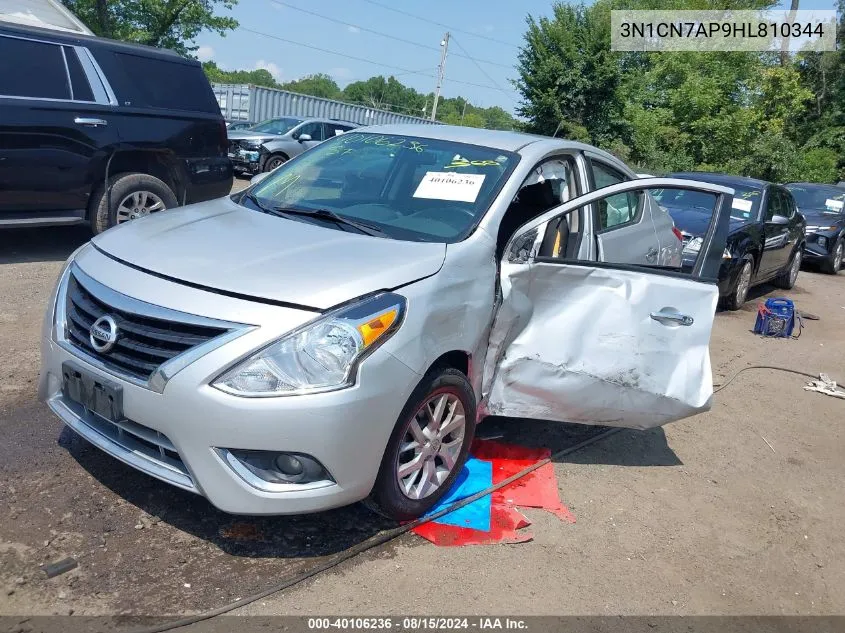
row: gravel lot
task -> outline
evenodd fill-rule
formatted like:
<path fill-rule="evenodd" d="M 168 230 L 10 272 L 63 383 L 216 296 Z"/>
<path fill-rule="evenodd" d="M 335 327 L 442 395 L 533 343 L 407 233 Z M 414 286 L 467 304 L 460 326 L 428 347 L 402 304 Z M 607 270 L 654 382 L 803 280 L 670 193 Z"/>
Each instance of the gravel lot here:
<path fill-rule="evenodd" d="M 243 610 L 263 614 L 840 614 L 845 612 L 845 509 L 840 488 L 845 477 L 845 401 L 802 390 L 804 379 L 790 374 L 757 371 L 746 373 L 716 397 L 712 412 L 649 432 L 622 432 L 555 465 L 562 497 L 578 519 L 572 526 L 540 512 L 530 513 L 535 540 L 523 545 L 441 549 L 408 535 L 299 586 Z M 40 323 L 45 302 L 64 258 L 89 236 L 83 227 L 0 232 L 0 501 L 0 614 L 189 614 L 242 597 L 391 526 L 359 506 L 307 517 L 254 519 L 224 515 L 199 498 L 148 478 L 95 450 L 63 428 L 35 398 Z M 718 313 L 711 348 L 716 383 L 743 366 L 761 363 L 829 374 L 845 383 L 845 274 L 833 278 L 804 270 L 790 295 L 802 309 L 817 315 L 798 340 L 765 340 L 751 334 L 756 308 L 755 300 L 737 313 Z M 480 428 L 505 433 L 505 441 L 560 448 L 577 441 L 585 429 L 549 423 L 496 419 Z M 80 563 L 76 570 L 48 580 L 38 566 L 73 555 Z"/>

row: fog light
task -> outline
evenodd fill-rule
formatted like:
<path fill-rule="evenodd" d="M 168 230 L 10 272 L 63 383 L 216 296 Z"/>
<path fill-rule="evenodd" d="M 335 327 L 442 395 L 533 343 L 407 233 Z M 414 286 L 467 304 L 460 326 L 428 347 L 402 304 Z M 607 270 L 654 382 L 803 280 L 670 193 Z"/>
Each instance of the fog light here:
<path fill-rule="evenodd" d="M 231 468 L 249 484 L 259 489 L 269 491 L 289 490 L 291 485 L 317 484 L 322 483 L 326 485 L 334 483 L 333 479 L 319 461 L 310 456 L 298 453 L 233 449 L 217 449 L 218 453 Z"/>
<path fill-rule="evenodd" d="M 818 236 L 817 239 L 817 243 L 820 247 L 825 248 L 827 247 L 827 238 L 823 236 Z"/>

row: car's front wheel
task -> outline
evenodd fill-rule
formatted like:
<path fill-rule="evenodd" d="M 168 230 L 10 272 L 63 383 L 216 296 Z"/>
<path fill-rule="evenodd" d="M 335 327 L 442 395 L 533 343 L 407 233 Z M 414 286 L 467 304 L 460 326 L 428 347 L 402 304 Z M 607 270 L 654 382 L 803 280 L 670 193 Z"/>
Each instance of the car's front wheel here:
<path fill-rule="evenodd" d="M 845 242 L 840 238 L 836 243 L 829 259 L 824 262 L 822 268 L 825 273 L 836 275 L 842 267 L 843 255 L 845 252 Z"/>
<path fill-rule="evenodd" d="M 401 413 L 387 446 L 372 495 L 383 513 L 397 520 L 408 520 L 421 516 L 431 509 L 451 487 L 466 461 L 475 432 L 476 418 L 476 402 L 472 387 L 464 373 L 450 368 L 432 369 L 423 379 L 412 394 Z"/>
<path fill-rule="evenodd" d="M 746 301 L 751 282 L 753 267 L 751 259 L 745 259 L 739 273 L 736 284 L 731 294 L 725 297 L 724 303 L 726 308 L 733 311 L 738 310 L 743 306 Z"/>
<path fill-rule="evenodd" d="M 273 154 L 266 160 L 264 166 L 263 171 L 268 172 L 272 171 L 280 166 L 286 162 L 287 162 L 288 158 L 281 154 Z"/>
<path fill-rule="evenodd" d="M 803 259 L 803 253 L 800 247 L 793 255 L 788 268 L 775 279 L 775 285 L 784 289 L 791 289 L 795 286 Z"/>

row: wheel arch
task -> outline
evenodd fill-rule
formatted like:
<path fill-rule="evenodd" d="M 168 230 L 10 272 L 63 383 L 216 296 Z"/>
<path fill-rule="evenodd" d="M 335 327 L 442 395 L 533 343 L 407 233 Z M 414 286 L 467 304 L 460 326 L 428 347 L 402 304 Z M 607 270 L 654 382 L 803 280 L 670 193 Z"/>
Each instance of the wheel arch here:
<path fill-rule="evenodd" d="M 95 207 L 97 203 L 95 192 L 106 182 L 113 183 L 114 177 L 121 174 L 134 173 L 148 174 L 157 178 L 166 184 L 174 194 L 180 204 L 183 202 L 186 190 L 183 177 L 179 172 L 178 164 L 175 158 L 170 152 L 164 151 L 142 150 L 124 150 L 114 152 L 106 163 L 104 172 L 101 177 L 95 180 L 89 199 L 88 216 L 90 220 L 96 212 Z"/>

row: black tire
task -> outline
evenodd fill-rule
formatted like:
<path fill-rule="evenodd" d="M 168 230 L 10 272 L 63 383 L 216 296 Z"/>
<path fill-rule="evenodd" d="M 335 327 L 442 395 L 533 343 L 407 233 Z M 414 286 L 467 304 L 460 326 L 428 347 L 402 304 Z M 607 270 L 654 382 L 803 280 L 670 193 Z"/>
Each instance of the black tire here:
<path fill-rule="evenodd" d="M 726 309 L 733 311 L 739 310 L 743 306 L 747 299 L 748 292 L 751 286 L 751 277 L 753 274 L 753 261 L 749 256 L 744 259 L 737 281 L 731 293 L 723 299 L 723 303 Z M 743 277 L 747 280 L 747 284 L 743 284 Z"/>
<path fill-rule="evenodd" d="M 828 274 L 835 275 L 838 273 L 841 268 L 843 257 L 845 257 L 845 243 L 840 237 L 837 241 L 832 249 L 830 258 L 824 261 L 821 266 L 822 271 Z"/>
<path fill-rule="evenodd" d="M 99 234 L 117 224 L 117 214 L 118 208 L 127 197 L 137 192 L 148 192 L 154 194 L 163 204 L 163 208 L 156 211 L 169 209 L 178 206 L 177 198 L 171 189 L 161 180 L 148 174 L 138 173 L 121 173 L 110 178 L 111 188 L 110 200 L 111 204 L 110 209 L 108 204 L 109 200 L 105 187 L 101 186 L 95 193 L 92 202 L 90 216 L 92 229 L 95 234 Z"/>
<path fill-rule="evenodd" d="M 775 278 L 774 283 L 777 287 L 784 289 L 791 289 L 795 286 L 803 259 L 803 251 L 800 245 L 790 258 L 788 267 Z"/>
<path fill-rule="evenodd" d="M 476 428 L 476 402 L 473 390 L 466 376 L 460 371 L 450 368 L 433 368 L 421 381 L 409 398 L 399 417 L 384 454 L 377 479 L 371 496 L 384 515 L 399 521 L 411 520 L 424 514 L 431 509 L 450 488 L 466 462 Z M 463 442 L 453 468 L 446 478 L 435 491 L 420 499 L 414 499 L 406 495 L 400 487 L 397 476 L 400 454 L 400 446 L 411 422 L 415 420 L 417 414 L 433 395 L 447 394 L 455 396 L 463 406 L 465 418 Z M 430 459 L 435 464 L 437 457 Z"/>
<path fill-rule="evenodd" d="M 271 154 L 266 160 L 264 164 L 263 171 L 265 172 L 269 172 L 275 169 L 283 164 L 289 160 L 288 157 L 283 154 Z"/>

